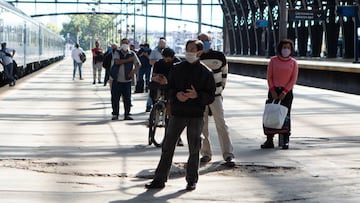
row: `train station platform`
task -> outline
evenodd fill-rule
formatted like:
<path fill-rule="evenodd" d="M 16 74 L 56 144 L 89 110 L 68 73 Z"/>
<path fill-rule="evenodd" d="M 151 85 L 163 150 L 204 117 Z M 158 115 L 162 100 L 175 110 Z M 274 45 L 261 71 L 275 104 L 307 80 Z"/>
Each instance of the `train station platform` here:
<path fill-rule="evenodd" d="M 297 84 L 307 86 L 349 93 L 360 95 L 360 64 L 352 62 L 352 60 L 335 58 L 331 59 L 327 58 L 317 58 L 295 57 L 297 61 L 299 69 L 299 72 Z M 227 57 L 229 64 L 229 72 L 241 75 L 265 79 L 266 77 L 267 66 L 269 62 L 270 58 L 266 57 L 255 57 L 233 56 L 229 56 Z"/>
<path fill-rule="evenodd" d="M 209 164 L 201 166 L 199 181 L 195 191 L 187 192 L 184 167 L 188 156 L 186 140 L 184 135 L 185 146 L 176 148 L 170 179 L 163 190 L 144 190 L 144 184 L 150 181 L 159 160 L 161 149 L 147 145 L 148 129 L 145 124 L 149 114 L 145 112 L 147 93 L 133 94 L 132 121 L 111 121 L 110 87 L 92 83 L 92 69 L 89 60 L 83 65 L 84 80 L 72 79 L 72 60 L 68 57 L 63 60 L 22 79 L 13 87 L 4 86 L 0 90 L 0 202 L 13 203 L 51 203 L 55 202 L 68 203 L 115 203 L 128 202 L 132 203 L 149 202 L 159 203 L 258 202 L 348 202 L 354 203 L 360 201 L 360 159 L 359 152 L 360 96 L 332 91 L 296 85 L 294 89 L 294 99 L 292 113 L 292 133 L 289 150 L 273 149 L 265 150 L 259 149 L 265 138 L 262 132 L 262 114 L 267 93 L 266 80 L 230 74 L 224 96 L 225 115 L 234 147 L 236 165 L 233 169 L 224 166 L 213 121 L 210 118 L 210 129 L 214 156 Z M 120 110 L 121 116 L 124 111 L 121 104 Z"/>

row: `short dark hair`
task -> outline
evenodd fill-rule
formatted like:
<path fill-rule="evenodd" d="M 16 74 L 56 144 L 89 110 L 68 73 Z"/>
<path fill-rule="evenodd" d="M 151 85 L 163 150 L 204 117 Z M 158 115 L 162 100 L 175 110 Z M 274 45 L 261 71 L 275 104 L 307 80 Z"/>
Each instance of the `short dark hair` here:
<path fill-rule="evenodd" d="M 289 55 L 293 55 L 295 50 L 294 49 L 294 44 L 292 40 L 288 39 L 284 39 L 280 41 L 277 47 L 277 54 L 280 55 L 281 55 L 282 46 L 285 44 L 290 44 L 291 50 L 291 54 Z"/>
<path fill-rule="evenodd" d="M 175 53 L 173 49 L 169 48 L 164 48 L 161 53 L 163 57 L 174 57 L 175 55 Z"/>
<path fill-rule="evenodd" d="M 188 40 L 186 44 L 186 48 L 187 48 L 189 44 L 194 43 L 195 43 L 196 47 L 197 47 L 197 51 L 199 51 L 203 50 L 203 48 L 204 46 L 202 41 L 200 40 L 195 39 L 193 40 Z"/>
<path fill-rule="evenodd" d="M 128 39 L 129 38 L 125 38 L 121 39 L 120 45 L 121 44 L 125 41 L 129 44 L 130 43 Z"/>

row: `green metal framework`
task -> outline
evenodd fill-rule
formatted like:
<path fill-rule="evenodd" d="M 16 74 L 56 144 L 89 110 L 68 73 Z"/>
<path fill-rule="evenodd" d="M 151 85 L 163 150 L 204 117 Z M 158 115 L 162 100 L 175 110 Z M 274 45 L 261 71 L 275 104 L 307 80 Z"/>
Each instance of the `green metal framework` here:
<path fill-rule="evenodd" d="M 270 56 L 275 55 L 276 46 L 279 40 L 279 31 L 281 26 L 286 26 L 286 35 L 295 42 L 296 48 L 296 55 L 303 57 L 326 57 L 330 58 L 339 57 L 349 58 L 353 57 L 356 49 L 356 39 L 354 31 L 359 29 L 360 25 L 359 20 L 359 11 L 356 18 L 337 15 L 337 6 L 359 6 L 360 0 L 196 0 L 114 0 L 99 0 L 95 1 L 85 0 L 69 1 L 71 0 L 7 0 L 15 5 L 36 4 L 34 5 L 47 4 L 56 4 L 57 12 L 35 12 L 32 16 L 73 14 L 86 13 L 102 13 L 129 16 L 133 15 L 151 18 L 163 19 L 162 27 L 165 37 L 167 28 L 167 20 L 173 20 L 179 22 L 185 22 L 197 24 L 197 32 L 201 32 L 203 27 L 206 26 L 218 29 L 223 29 L 223 49 L 227 54 L 238 55 L 243 55 Z M 313 12 L 322 14 L 321 18 L 299 19 L 291 15 L 295 11 L 303 11 L 308 14 Z M 280 3 L 284 1 L 289 17 L 285 23 L 287 25 L 280 25 Z M 143 8 L 149 8 L 153 6 L 161 6 L 162 13 L 155 14 L 147 11 L 139 14 L 135 9 L 137 5 Z M 222 13 L 212 12 L 208 16 L 208 12 L 204 12 L 201 8 L 206 6 L 211 7 L 221 7 Z M 171 7 L 176 7 L 183 13 L 186 11 L 184 15 L 173 17 L 171 13 L 165 11 Z M 224 20 L 218 24 L 206 21 L 210 15 L 211 20 L 214 16 L 220 16 Z M 73 11 L 60 12 L 62 5 L 75 5 Z M 123 8 L 133 4 L 134 10 L 124 12 Z M 192 13 L 197 13 L 197 17 L 190 19 L 186 17 Z M 194 12 L 186 10 L 191 7 L 197 7 Z M 86 6 L 88 10 L 81 10 L 82 6 Z M 109 5 L 113 10 L 107 10 Z M 184 26 L 183 30 L 188 29 Z"/>
<path fill-rule="evenodd" d="M 306 57 L 324 57 L 332 58 L 337 57 L 352 58 L 356 49 L 354 29 L 359 29 L 359 15 L 358 8 L 360 0 L 287 0 L 285 4 L 289 17 L 286 22 L 287 38 L 292 39 L 295 43 L 297 56 Z M 225 20 L 228 23 L 224 25 L 226 31 L 227 43 L 226 52 L 230 54 L 239 55 L 249 55 L 270 56 L 275 55 L 276 46 L 279 40 L 280 16 L 280 4 L 281 0 L 220 0 Z M 356 17 L 345 17 L 337 14 L 337 6 L 354 6 L 358 9 Z M 289 14 L 301 13 L 306 16 L 294 16 Z M 315 15 L 311 17 L 311 13 L 320 14 L 320 18 Z"/>

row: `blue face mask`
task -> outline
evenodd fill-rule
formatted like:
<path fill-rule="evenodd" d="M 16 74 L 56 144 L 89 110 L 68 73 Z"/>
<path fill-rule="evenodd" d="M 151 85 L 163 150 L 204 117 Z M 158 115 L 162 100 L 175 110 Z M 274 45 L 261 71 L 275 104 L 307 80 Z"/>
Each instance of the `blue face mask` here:
<path fill-rule="evenodd" d="M 203 42 L 204 46 L 203 50 L 205 51 L 209 51 L 211 46 L 211 45 L 210 41 L 205 41 Z"/>

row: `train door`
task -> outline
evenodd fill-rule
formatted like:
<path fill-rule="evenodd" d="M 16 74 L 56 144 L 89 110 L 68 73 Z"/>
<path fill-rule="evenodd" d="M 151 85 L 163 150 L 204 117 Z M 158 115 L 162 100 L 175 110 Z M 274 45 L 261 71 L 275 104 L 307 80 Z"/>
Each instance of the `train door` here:
<path fill-rule="evenodd" d="M 27 57 L 27 48 L 28 40 L 26 36 L 27 36 L 27 25 L 26 21 L 24 21 L 23 32 L 23 42 L 24 52 L 23 63 L 24 65 L 23 68 L 26 68 L 26 65 L 25 64 L 27 64 L 26 55 Z"/>
<path fill-rule="evenodd" d="M 4 40 L 4 33 L 5 35 L 4 31 L 5 27 L 4 20 L 2 17 L 0 17 L 0 42 L 3 42 Z M 0 16 L 4 16 L 3 15 L 4 11 L 4 9 L 0 8 Z"/>
<path fill-rule="evenodd" d="M 43 56 L 42 58 L 43 54 L 43 35 L 42 30 L 40 24 L 38 28 L 39 30 L 38 34 L 39 32 L 38 40 L 39 38 L 39 52 L 40 60 L 42 60 Z"/>

